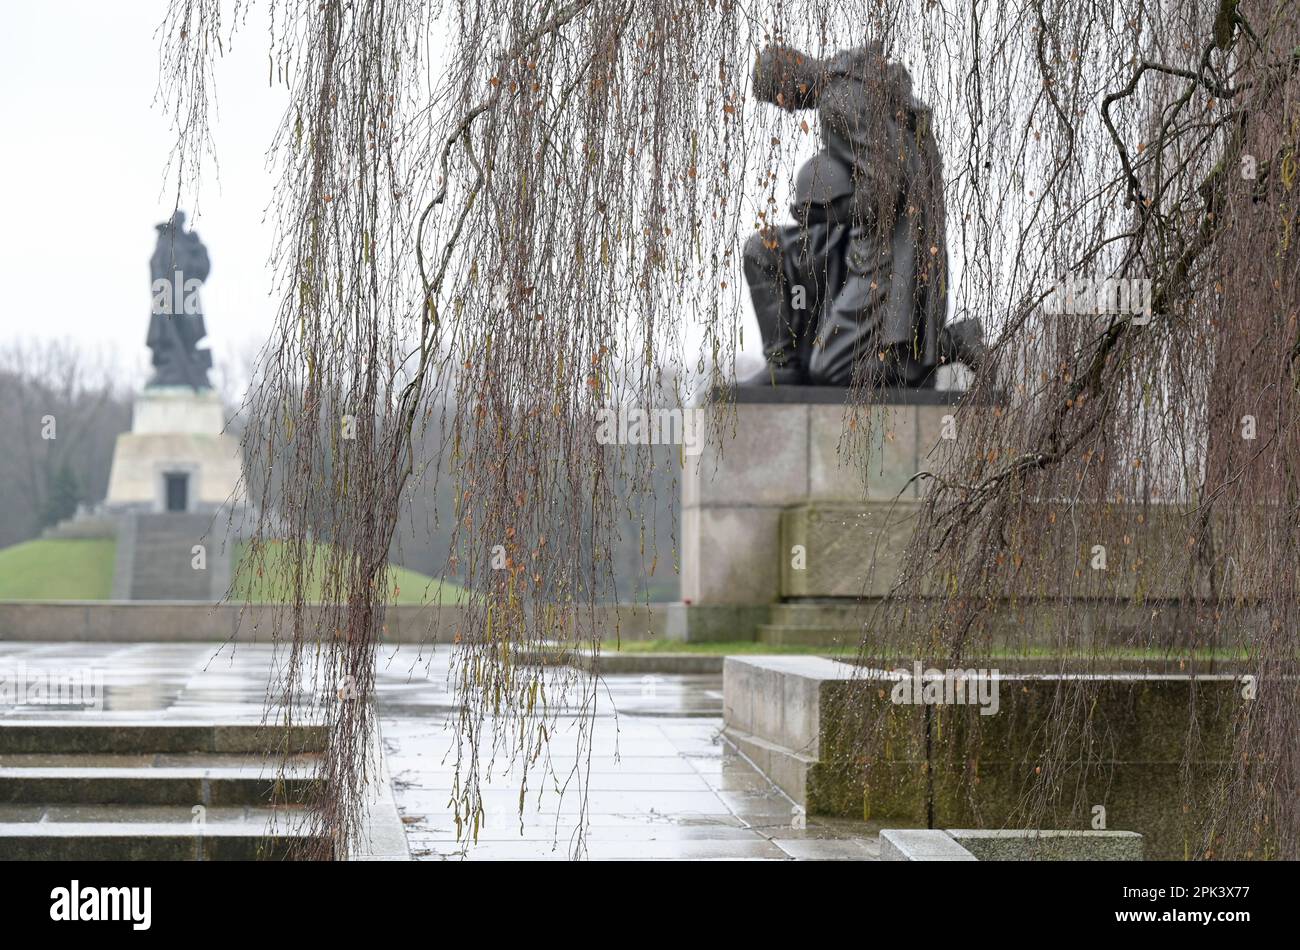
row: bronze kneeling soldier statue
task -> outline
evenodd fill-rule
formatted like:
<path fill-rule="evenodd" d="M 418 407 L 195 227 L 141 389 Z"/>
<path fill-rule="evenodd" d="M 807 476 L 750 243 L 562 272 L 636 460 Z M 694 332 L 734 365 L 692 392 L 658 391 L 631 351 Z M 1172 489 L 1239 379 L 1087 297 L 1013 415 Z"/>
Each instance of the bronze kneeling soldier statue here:
<path fill-rule="evenodd" d="M 932 388 L 937 366 L 955 361 L 976 368 L 984 351 L 981 325 L 973 319 L 945 325 L 948 295 L 941 163 L 930 125 L 930 111 L 912 97 L 910 78 L 902 65 L 886 61 L 878 45 L 839 53 L 824 63 L 783 47 L 768 47 L 755 63 L 755 94 L 788 110 L 817 108 L 825 148 L 799 169 L 791 212 L 796 224 L 765 229 L 746 242 L 743 266 L 762 336 L 767 367 L 741 384 Z"/>

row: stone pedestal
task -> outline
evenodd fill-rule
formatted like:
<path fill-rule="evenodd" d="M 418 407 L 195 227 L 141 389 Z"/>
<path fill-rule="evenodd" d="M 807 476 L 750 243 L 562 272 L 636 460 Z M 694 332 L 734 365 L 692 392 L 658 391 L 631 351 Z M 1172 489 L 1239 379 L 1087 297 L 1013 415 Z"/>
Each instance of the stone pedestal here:
<path fill-rule="evenodd" d="M 970 670 L 971 681 L 984 678 L 986 695 L 997 698 L 997 715 L 971 703 L 919 704 L 895 701 L 893 690 L 908 668 L 879 670 L 807 656 L 727 656 L 723 662 L 724 736 L 809 814 L 872 820 L 911 828 L 933 824 L 950 828 L 1001 828 L 1021 817 L 1032 764 L 1041 758 L 1062 688 L 1075 676 L 1089 682 L 1092 723 L 1104 725 L 1109 741 L 1093 743 L 1089 761 L 1067 763 L 1044 815 L 1048 829 L 1086 829 L 1093 815 L 1075 802 L 1104 804 L 1109 826 L 1142 834 L 1152 858 L 1179 859 L 1205 822 L 1216 777 L 1232 749 L 1232 719 L 1242 699 L 1240 674 L 1175 672 L 1176 664 L 1138 660 L 1106 672 L 1083 662 L 1078 673 L 1062 672 L 1061 659 L 1048 657 L 1041 674 L 1025 659 L 1026 670 Z M 862 723 L 879 723 L 886 738 L 884 755 L 864 771 L 861 738 Z M 1190 775 L 1197 790 L 1183 808 L 1185 782 Z M 1189 713 L 1199 725 L 1193 735 L 1187 729 Z M 1017 846 L 990 842 L 991 851 Z"/>
<path fill-rule="evenodd" d="M 135 401 L 132 430 L 117 437 L 105 506 L 110 512 L 168 512 L 168 476 L 184 478 L 185 498 L 181 512 L 198 513 L 212 512 L 222 506 L 240 504 L 241 453 L 237 438 L 224 433 L 225 411 L 220 398 L 213 390 L 195 391 L 187 387 L 155 387 L 144 390 Z M 178 493 L 173 487 L 173 502 Z"/>
<path fill-rule="evenodd" d="M 866 502 L 886 521 L 904 520 L 925 489 L 924 482 L 910 480 L 921 469 L 941 470 L 956 444 L 955 412 L 961 391 L 896 390 L 877 393 L 872 406 L 850 407 L 844 389 L 762 387 L 738 391 L 735 406 L 705 405 L 703 413 L 736 414 L 721 440 L 711 440 L 699 455 L 687 457 L 682 490 L 682 597 L 685 619 L 669 625 L 672 636 L 743 639 L 751 638 L 765 608 L 783 597 L 783 575 L 797 570 L 801 555 L 807 556 L 807 540 L 793 524 L 782 535 L 784 514 L 808 505 L 861 509 Z M 806 591 L 788 581 L 785 596 L 857 596 L 862 590 L 823 590 L 816 580 Z M 904 503 L 896 517 L 884 513 L 898 499 Z"/>
<path fill-rule="evenodd" d="M 239 528 L 235 516 L 244 512 L 241 448 L 236 437 L 224 433 L 225 410 L 218 393 L 186 387 L 149 387 L 135 401 L 132 430 L 117 437 L 104 512 L 118 522 L 113 589 L 113 599 L 215 601 L 225 596 L 231 580 L 233 546 L 231 532 Z"/>

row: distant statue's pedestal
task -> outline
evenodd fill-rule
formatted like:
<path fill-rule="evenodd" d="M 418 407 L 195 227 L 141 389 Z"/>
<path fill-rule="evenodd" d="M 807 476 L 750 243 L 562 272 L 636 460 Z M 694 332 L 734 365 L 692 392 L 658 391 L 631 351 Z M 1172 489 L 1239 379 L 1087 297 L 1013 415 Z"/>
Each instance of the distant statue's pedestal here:
<path fill-rule="evenodd" d="M 105 506 L 111 512 L 164 513 L 214 513 L 218 508 L 240 504 L 242 467 L 240 446 L 236 438 L 224 433 L 225 411 L 219 395 L 211 389 L 195 390 L 188 387 L 153 387 L 145 389 L 135 400 L 132 430 L 117 437 Z"/>
<path fill-rule="evenodd" d="M 226 413 L 219 395 L 210 389 L 148 387 L 136 398 L 131 431 L 118 436 L 103 512 L 116 520 L 118 528 L 113 586 L 113 599 L 216 601 L 226 596 L 232 577 L 233 540 L 246 507 L 243 492 L 241 447 L 236 437 L 223 433 Z"/>

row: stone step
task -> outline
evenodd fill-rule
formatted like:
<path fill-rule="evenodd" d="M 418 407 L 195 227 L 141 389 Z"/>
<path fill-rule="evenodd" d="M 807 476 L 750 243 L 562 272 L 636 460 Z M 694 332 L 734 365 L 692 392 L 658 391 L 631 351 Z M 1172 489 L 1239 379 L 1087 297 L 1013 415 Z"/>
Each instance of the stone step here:
<path fill-rule="evenodd" d="M 167 513 L 137 515 L 125 545 L 130 548 L 126 563 L 130 565 L 124 595 L 133 600 L 208 600 L 218 596 L 228 573 L 229 548 L 223 548 L 224 530 L 209 515 Z M 195 570 L 192 565 L 192 548 L 198 544 L 206 545 L 207 569 Z"/>
<path fill-rule="evenodd" d="M 193 807 L 132 805 L 32 808 L 0 805 L 0 860 L 285 860 L 298 854 L 293 845 L 311 844 L 314 840 L 300 831 L 303 813 L 288 809 L 211 807 L 197 813 Z"/>
<path fill-rule="evenodd" d="M 267 757 L 260 753 L 116 753 L 94 754 L 72 753 L 59 754 L 23 753 L 0 754 L 0 768 L 66 768 L 171 769 L 240 770 L 259 770 L 266 767 Z M 291 757 L 283 763 L 288 767 L 307 768 L 320 761 L 316 753 L 303 753 Z M 277 757 L 274 762 L 278 766 L 281 760 Z"/>
<path fill-rule="evenodd" d="M 143 524 L 136 531 L 135 537 L 141 543 L 148 545 L 164 545 L 164 543 L 177 543 L 193 539 L 196 544 L 203 538 L 212 539 L 212 533 L 207 524 L 201 525 L 176 525 L 165 528 L 144 528 Z"/>
<path fill-rule="evenodd" d="M 136 549 L 137 555 L 143 552 L 168 554 L 183 559 L 185 567 L 189 567 L 193 546 L 202 543 L 195 535 L 173 538 L 157 538 L 143 539 L 137 542 Z M 165 563 L 144 563 L 144 567 L 150 567 L 162 571 L 173 565 Z"/>
<path fill-rule="evenodd" d="M 302 854 L 318 842 L 303 836 L 305 810 L 295 805 L 320 791 L 319 756 L 327 742 L 324 724 L 305 722 L 288 730 L 253 721 L 142 720 L 94 718 L 0 720 L 0 860 L 278 860 Z M 285 761 L 274 749 L 289 746 L 294 753 Z"/>
<path fill-rule="evenodd" d="M 53 805 L 72 804 L 83 805 L 116 804 L 155 805 L 269 805 L 280 782 L 288 801 L 303 801 L 320 784 L 312 765 L 287 766 L 281 775 L 271 765 L 216 767 L 168 767 L 38 766 L 16 767 L 0 764 L 0 803 Z"/>
<path fill-rule="evenodd" d="M 179 530 L 183 528 L 204 530 L 214 523 L 213 517 L 206 514 L 197 514 L 182 512 L 144 512 L 137 516 L 139 526 L 144 529 L 153 530 Z"/>
<path fill-rule="evenodd" d="M 170 549 L 184 552 L 187 560 L 190 553 L 189 549 L 193 544 L 208 543 L 211 539 L 204 539 L 204 532 L 175 532 L 173 533 L 156 533 L 137 536 L 137 550 L 159 550 Z"/>
<path fill-rule="evenodd" d="M 139 583 L 133 589 L 133 595 L 135 599 L 160 601 L 164 600 L 183 601 L 203 601 L 210 600 L 210 585 L 203 585 L 183 586 L 170 581 L 153 583 Z"/>
<path fill-rule="evenodd" d="M 210 543 L 212 539 L 205 530 L 177 530 L 173 531 L 155 531 L 137 534 L 137 547 L 158 549 L 168 547 L 174 547 L 178 548 L 200 543 Z"/>
<path fill-rule="evenodd" d="M 758 627 L 756 639 L 760 642 L 773 645 L 801 645 L 843 648 L 856 648 L 862 641 L 864 634 L 859 631 L 832 626 L 790 626 L 774 624 L 765 624 Z"/>
<path fill-rule="evenodd" d="M 814 601 L 795 601 L 775 604 L 771 607 L 768 623 L 776 626 L 799 627 L 836 627 L 846 630 L 863 630 L 872 617 L 872 602 Z"/>
<path fill-rule="evenodd" d="M 255 722 L 216 723 L 180 720 L 127 721 L 67 719 L 63 720 L 0 720 L 0 755 L 23 754 L 54 755 L 83 754 L 204 753 L 251 753 L 265 755 L 268 750 L 290 744 L 294 753 L 324 751 L 327 733 L 323 724 L 305 723 L 293 726 L 287 734 L 283 728 Z"/>

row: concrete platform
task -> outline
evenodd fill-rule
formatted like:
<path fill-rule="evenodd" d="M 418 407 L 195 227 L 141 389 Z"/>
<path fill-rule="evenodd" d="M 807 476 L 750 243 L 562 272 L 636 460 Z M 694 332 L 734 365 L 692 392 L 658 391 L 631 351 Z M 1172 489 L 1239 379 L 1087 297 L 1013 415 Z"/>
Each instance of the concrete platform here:
<path fill-rule="evenodd" d="M 804 806 L 808 801 L 808 774 L 820 761 L 822 707 L 828 684 L 851 682 L 854 676 L 853 666 L 821 657 L 795 656 L 730 656 L 724 664 L 724 735 L 795 801 Z"/>
<path fill-rule="evenodd" d="M 1098 861 L 1140 861 L 1143 857 L 1143 838 L 1138 833 L 1118 831 L 947 829 L 888 829 L 881 832 L 880 859 L 888 861 L 1001 861 L 1005 860 Z"/>
<path fill-rule="evenodd" d="M 484 816 L 477 842 L 458 835 L 448 802 L 455 783 L 455 697 L 449 686 L 453 650 L 439 645 L 432 650 L 393 646 L 377 654 L 377 701 L 386 769 L 392 780 L 375 785 L 374 799 L 388 798 L 391 820 L 371 823 L 376 832 L 354 860 L 389 860 L 410 854 L 420 860 L 569 859 L 581 854 L 593 859 L 666 859 L 876 860 L 878 825 L 807 815 L 722 738 L 722 680 L 718 674 L 602 673 L 585 714 L 576 705 L 556 720 L 549 761 L 507 770 L 508 755 L 493 759 L 484 745 Z M 190 725 L 203 718 L 255 731 L 263 712 L 272 651 L 262 645 L 18 643 L 0 643 L 0 662 L 22 663 L 33 669 L 90 667 L 103 672 L 104 706 L 75 716 L 90 728 L 137 727 L 144 721 Z M 186 806 L 103 806 L 0 803 L 0 823 L 29 825 L 8 831 L 7 854 L 65 855 L 76 829 L 25 842 L 37 824 L 172 825 L 190 820 Z M 186 857 L 195 844 L 188 828 L 160 828 L 134 838 L 121 826 L 102 834 L 104 855 Z M 184 760 L 198 767 L 223 761 L 213 752 L 124 752 L 144 767 L 171 767 Z M 0 719 L 62 721 L 74 717 L 66 710 L 0 709 Z M 44 766 L 64 767 L 70 756 L 88 755 L 79 765 L 114 768 L 125 761 L 72 751 L 49 757 Z M 253 815 L 213 803 L 207 810 L 209 826 Z M 247 844 L 226 844 L 208 836 L 202 856 L 230 854 Z M 30 751 L 13 751 L 6 760 L 12 767 L 31 765 Z M 571 669 L 555 671 L 575 689 L 585 678 Z M 197 733 L 187 744 L 211 748 L 216 742 Z M 67 742 L 70 750 L 83 750 L 87 742 Z M 578 743 L 579 728 L 587 731 L 587 745 Z M 520 786 L 528 791 L 520 814 Z M 569 783 L 561 793 L 554 779 Z"/>
<path fill-rule="evenodd" d="M 927 829 L 888 829 L 881 832 L 881 848 L 880 853 L 882 861 L 960 861 L 973 862 L 979 859 L 944 831 Z"/>
<path fill-rule="evenodd" d="M 724 734 L 790 797 L 814 815 L 869 818 L 889 826 L 920 827 L 930 824 L 998 830 L 1016 821 L 1042 742 L 1044 718 L 1054 714 L 1056 692 L 1086 679 L 1093 727 L 1108 736 L 1093 758 L 1067 766 L 1057 785 L 1090 804 L 1102 805 L 1112 826 L 1142 834 L 1146 853 L 1165 859 L 1185 857 L 1206 801 L 1181 808 L 1183 783 L 1191 776 L 1193 789 L 1210 790 L 1229 750 L 1228 733 L 1233 708 L 1241 701 L 1239 676 L 1130 672 L 1072 674 L 990 671 L 985 684 L 999 702 L 984 709 L 972 704 L 897 704 L 892 697 L 896 674 L 805 656 L 729 656 L 724 665 Z M 1092 814 L 1061 794 L 1042 813 L 1044 826 L 1066 832 L 1087 830 Z M 860 741 L 863 721 L 881 724 L 886 751 L 867 761 Z M 972 834 L 973 848 L 1012 850 L 1025 842 Z M 1198 725 L 1196 740 L 1189 746 L 1187 716 L 1194 707 Z M 1035 844 L 1048 849 L 1070 845 L 1068 836 Z"/>

